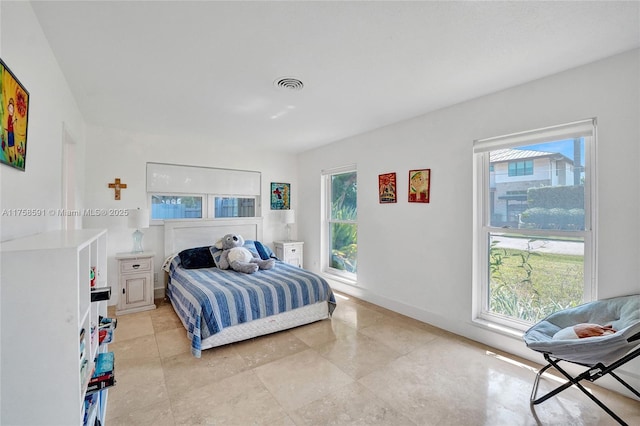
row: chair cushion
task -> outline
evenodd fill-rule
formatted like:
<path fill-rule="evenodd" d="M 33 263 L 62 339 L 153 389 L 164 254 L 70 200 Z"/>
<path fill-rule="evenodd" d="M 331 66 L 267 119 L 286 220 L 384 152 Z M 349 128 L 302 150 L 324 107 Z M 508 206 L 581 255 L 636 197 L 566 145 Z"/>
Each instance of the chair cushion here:
<path fill-rule="evenodd" d="M 594 365 L 600 362 L 607 364 L 618 359 L 640 343 L 640 339 L 633 342 L 627 341 L 630 337 L 640 333 L 640 294 L 617 297 L 591 302 L 572 308 L 557 312 L 540 321 L 524 333 L 524 340 L 528 347 L 539 352 L 548 353 L 558 358 L 586 365 Z M 553 336 L 561 330 L 579 323 L 593 323 L 603 325 L 612 325 L 617 332 L 609 335 L 571 340 L 554 340 Z"/>

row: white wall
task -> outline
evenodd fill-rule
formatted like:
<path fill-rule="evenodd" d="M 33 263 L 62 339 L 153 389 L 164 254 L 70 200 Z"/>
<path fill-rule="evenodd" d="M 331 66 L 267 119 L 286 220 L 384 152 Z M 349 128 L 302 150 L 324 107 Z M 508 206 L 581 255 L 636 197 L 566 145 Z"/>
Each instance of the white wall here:
<path fill-rule="evenodd" d="M 49 209 L 60 209 L 62 205 L 62 146 L 63 124 L 73 136 L 76 143 L 77 169 L 85 168 L 82 162 L 84 154 L 84 124 L 82 116 L 31 7 L 28 2 L 0 2 L 0 51 L 3 60 L 30 93 L 30 105 L 28 123 L 26 167 L 23 172 L 0 163 L 0 209 L 43 209 L 44 215 L 27 217 L 2 215 L 0 219 L 0 241 L 49 230 L 61 229 L 63 218 L 56 213 L 49 213 Z M 75 189 L 78 206 L 82 206 L 82 195 L 84 189 L 80 178 Z"/>
<path fill-rule="evenodd" d="M 148 202 L 146 190 L 146 162 L 167 163 L 257 171 L 261 172 L 263 231 L 263 241 L 273 248 L 272 241 L 286 238 L 286 232 L 282 219 L 282 211 L 270 210 L 270 182 L 291 182 L 291 200 L 293 210 L 299 205 L 297 180 L 298 170 L 295 156 L 256 149 L 249 150 L 226 146 L 224 141 L 217 140 L 215 136 L 205 137 L 140 134 L 122 130 L 101 128 L 89 125 L 87 129 L 86 190 L 86 209 L 128 209 L 147 206 Z M 127 228 L 127 220 L 123 217 L 85 217 L 83 219 L 83 227 L 101 227 L 109 229 L 108 246 L 109 266 L 108 275 L 111 286 L 118 286 L 115 253 L 131 251 L 132 245 L 131 233 L 135 230 Z M 152 226 L 144 232 L 143 248 L 155 252 L 155 269 L 159 276 L 155 284 L 157 297 L 163 295 L 163 274 L 159 272 L 164 259 L 164 226 Z M 114 190 L 108 188 L 108 183 L 114 182 L 114 178 L 119 178 L 128 188 L 121 190 L 121 200 L 114 200 Z M 292 228 L 292 235 L 295 236 L 295 224 Z M 118 299 L 112 299 L 111 303 L 116 303 Z"/>
<path fill-rule="evenodd" d="M 634 50 L 611 58 L 354 137 L 299 155 L 299 169 L 307 172 L 299 176 L 301 196 L 299 235 L 305 242 L 305 265 L 319 271 L 320 253 L 320 170 L 356 162 L 358 170 L 358 284 L 354 286 L 334 282 L 335 288 L 470 338 L 530 359 L 541 360 L 518 339 L 494 332 L 472 323 L 472 273 L 473 205 L 472 140 L 544 127 L 592 117 L 598 117 L 598 257 L 597 272 L 600 298 L 639 292 L 640 182 L 639 176 L 640 152 L 640 78 L 640 51 Z M 407 173 L 413 168 L 432 168 L 431 202 L 427 204 L 407 204 Z M 399 203 L 380 205 L 377 196 L 377 178 L 380 173 L 398 172 Z M 640 362 L 627 367 L 640 382 Z"/>

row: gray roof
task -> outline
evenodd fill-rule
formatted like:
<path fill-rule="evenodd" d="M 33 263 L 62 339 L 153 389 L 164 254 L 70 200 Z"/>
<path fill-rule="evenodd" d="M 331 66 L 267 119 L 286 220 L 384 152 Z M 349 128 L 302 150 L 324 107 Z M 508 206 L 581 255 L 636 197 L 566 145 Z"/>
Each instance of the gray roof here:
<path fill-rule="evenodd" d="M 490 163 L 503 162 L 517 160 L 531 159 L 545 157 L 555 157 L 558 159 L 563 159 L 567 162 L 573 164 L 573 161 L 562 154 L 561 153 L 529 150 L 513 149 L 510 148 L 506 149 L 499 149 L 490 152 Z"/>

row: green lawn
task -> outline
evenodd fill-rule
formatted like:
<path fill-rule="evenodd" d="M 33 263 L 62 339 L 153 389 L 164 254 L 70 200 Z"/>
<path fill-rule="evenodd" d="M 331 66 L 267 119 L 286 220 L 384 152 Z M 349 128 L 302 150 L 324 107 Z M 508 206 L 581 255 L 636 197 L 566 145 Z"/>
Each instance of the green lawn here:
<path fill-rule="evenodd" d="M 570 307 L 576 306 L 582 302 L 584 275 L 584 265 L 583 256 L 531 252 L 513 249 L 501 249 L 493 247 L 491 251 L 490 310 L 495 313 L 517 318 L 527 321 L 536 322 L 556 311 Z"/>

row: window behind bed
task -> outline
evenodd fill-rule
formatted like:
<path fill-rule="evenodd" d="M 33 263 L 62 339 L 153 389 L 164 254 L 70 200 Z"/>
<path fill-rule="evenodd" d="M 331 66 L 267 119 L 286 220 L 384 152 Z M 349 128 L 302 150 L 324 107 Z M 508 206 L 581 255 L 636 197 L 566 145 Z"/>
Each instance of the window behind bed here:
<path fill-rule="evenodd" d="M 214 168 L 157 163 L 147 163 L 147 192 L 150 198 L 151 210 L 151 219 L 157 221 L 167 219 L 260 217 L 260 202 L 261 172 L 251 171 Z"/>

